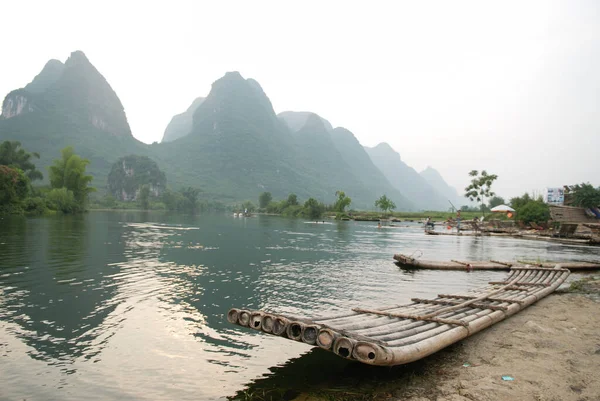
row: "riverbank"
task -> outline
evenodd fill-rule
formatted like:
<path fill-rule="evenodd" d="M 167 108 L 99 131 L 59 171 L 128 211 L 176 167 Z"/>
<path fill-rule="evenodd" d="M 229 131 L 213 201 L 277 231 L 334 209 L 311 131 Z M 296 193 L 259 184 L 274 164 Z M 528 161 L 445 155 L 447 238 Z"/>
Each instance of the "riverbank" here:
<path fill-rule="evenodd" d="M 412 374 L 401 373 L 397 379 L 379 383 L 374 389 L 365 393 L 352 390 L 330 392 L 326 390 L 319 394 L 303 394 L 293 401 L 353 400 L 398 401 L 402 400 L 417 401 L 522 400 L 598 400 L 600 396 L 600 383 L 597 379 L 597 368 L 600 362 L 600 317 L 597 313 L 600 301 L 600 274 L 572 283 L 568 290 L 559 290 L 516 315 L 425 359 Z"/>

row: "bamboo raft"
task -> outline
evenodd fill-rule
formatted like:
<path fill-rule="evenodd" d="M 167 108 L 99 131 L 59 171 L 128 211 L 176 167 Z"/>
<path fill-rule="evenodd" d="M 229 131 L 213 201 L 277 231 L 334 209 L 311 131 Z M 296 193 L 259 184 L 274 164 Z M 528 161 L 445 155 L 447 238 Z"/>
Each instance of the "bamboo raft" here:
<path fill-rule="evenodd" d="M 321 348 L 332 352 L 341 357 L 372 365 L 389 366 L 404 364 L 419 360 L 513 315 L 556 290 L 567 278 L 571 271 L 558 265 L 553 269 L 534 267 L 514 267 L 505 281 L 491 282 L 486 287 L 461 294 L 440 294 L 433 300 L 413 298 L 412 303 L 376 309 L 353 308 L 351 312 L 326 317 L 303 318 L 262 311 L 255 311 L 233 308 L 227 313 L 227 319 L 231 323 Z"/>
<path fill-rule="evenodd" d="M 426 235 L 443 236 L 459 236 L 464 237 L 468 236 L 481 237 L 486 237 L 490 236 L 497 237 L 507 237 L 520 239 L 544 241 L 576 245 L 594 245 L 599 243 L 597 238 L 595 241 L 594 238 L 583 239 L 579 238 L 559 238 L 546 235 L 540 235 L 509 232 L 503 233 L 498 233 L 487 230 L 476 232 L 450 232 L 436 231 L 429 229 L 424 231 Z"/>
<path fill-rule="evenodd" d="M 444 270 L 508 270 L 512 267 L 528 265 L 538 267 L 551 268 L 558 264 L 567 269 L 572 270 L 591 270 L 600 269 L 600 262 L 581 261 L 559 262 L 544 262 L 538 263 L 526 261 L 507 262 L 494 260 L 486 261 L 464 261 L 456 260 L 446 261 L 422 260 L 402 254 L 396 254 L 392 257 L 400 267 L 427 269 Z"/>

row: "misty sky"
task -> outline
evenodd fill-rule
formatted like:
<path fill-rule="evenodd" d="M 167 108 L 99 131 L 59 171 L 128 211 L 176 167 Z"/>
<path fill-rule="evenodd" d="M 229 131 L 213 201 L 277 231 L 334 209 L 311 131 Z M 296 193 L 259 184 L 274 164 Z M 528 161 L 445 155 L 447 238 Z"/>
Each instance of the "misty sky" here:
<path fill-rule="evenodd" d="M 467 174 L 471 169 L 485 169 L 500 176 L 495 185 L 496 193 L 508 197 L 553 186 L 588 181 L 600 186 L 600 1 L 408 2 L 284 1 L 159 1 L 137 2 L 105 1 L 5 1 L 0 8 L 0 23 L 3 33 L 0 68 L 0 96 L 29 83 L 51 57 L 64 62 L 72 50 L 83 50 L 121 98 L 135 138 L 145 142 L 160 141 L 171 116 L 185 110 L 195 97 L 207 95 L 213 82 L 226 72 L 236 70 L 259 81 L 278 112 L 289 110 L 317 112 L 336 126 L 348 127 L 366 147 L 385 141 L 400 153 L 404 161 L 419 171 L 431 164 L 460 192 L 469 182 Z"/>

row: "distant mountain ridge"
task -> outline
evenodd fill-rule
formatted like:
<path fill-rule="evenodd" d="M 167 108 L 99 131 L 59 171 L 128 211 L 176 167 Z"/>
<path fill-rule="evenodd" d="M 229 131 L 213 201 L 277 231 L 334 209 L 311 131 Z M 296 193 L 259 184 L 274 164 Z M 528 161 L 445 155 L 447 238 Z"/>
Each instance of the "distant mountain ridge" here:
<path fill-rule="evenodd" d="M 379 168 L 396 189 L 401 190 L 420 210 L 445 210 L 450 206 L 444 196 L 433 187 L 413 169 L 404 163 L 401 159 L 400 155 L 386 143 L 382 143 L 373 148 L 365 147 L 364 149 L 371 159 L 375 166 Z"/>
<path fill-rule="evenodd" d="M 203 97 L 197 97 L 192 103 L 185 112 L 175 115 L 168 124 L 166 128 L 161 142 L 170 142 L 189 134 L 192 128 L 193 120 L 193 115 L 197 108 L 204 102 L 205 98 Z"/>
<path fill-rule="evenodd" d="M 96 177 L 101 177 L 101 182 L 94 182 L 100 187 L 104 186 L 110 165 L 120 156 L 141 151 L 147 147 L 133 137 L 125 113 L 124 108 L 118 97 L 106 80 L 89 61 L 82 51 L 74 51 L 64 64 L 57 60 L 50 60 L 33 80 L 23 88 L 12 91 L 4 98 L 0 120 L 0 141 L 9 140 L 19 140 L 28 151 L 40 152 L 41 158 L 38 164 L 42 170 L 60 155 L 60 149 L 72 144 L 79 155 L 90 159 L 89 172 Z"/>
<path fill-rule="evenodd" d="M 292 133 L 299 131 L 307 122 L 310 117 L 314 115 L 321 119 L 327 131 L 330 132 L 334 129 L 331 123 L 317 114 L 316 113 L 308 112 L 284 111 L 277 115 L 280 120 L 284 121 L 289 128 Z"/>
<path fill-rule="evenodd" d="M 362 147 L 352 132 L 344 128 L 334 128 L 326 119 L 313 113 L 288 111 L 276 114 L 270 100 L 258 82 L 250 78 L 246 79 L 237 72 L 229 72 L 213 83 L 210 93 L 205 97 L 199 97 L 182 113 L 174 116 L 166 128 L 162 143 L 150 145 L 142 144 L 132 136 L 123 105 L 107 81 L 81 51 L 75 51 L 64 63 L 51 59 L 34 79 L 23 88 L 10 92 L 3 101 L 0 119 L 0 140 L 19 140 L 28 151 L 39 152 L 42 157 L 38 164 L 41 169 L 51 164 L 65 146 L 73 145 L 77 153 L 91 160 L 89 171 L 95 177 L 93 185 L 104 188 L 112 165 L 119 157 L 134 155 L 151 157 L 166 174 L 172 187 L 191 186 L 201 188 L 205 196 L 225 201 L 256 200 L 261 192 L 268 191 L 278 200 L 294 192 L 301 201 L 311 197 L 332 204 L 336 190 L 345 191 L 353 200 L 351 208 L 374 209 L 374 201 L 385 194 L 395 202 L 398 210 L 447 209 L 442 196 L 412 169 L 402 162 L 399 155 L 390 148 L 378 156 L 375 150 Z M 389 156 L 393 161 L 389 167 L 381 164 Z"/>
<path fill-rule="evenodd" d="M 440 193 L 448 199 L 456 208 L 460 208 L 461 206 L 469 203 L 469 201 L 463 197 L 459 195 L 456 189 L 447 184 L 439 172 L 432 167 L 428 166 L 425 170 L 421 171 L 420 174 L 428 183 Z"/>

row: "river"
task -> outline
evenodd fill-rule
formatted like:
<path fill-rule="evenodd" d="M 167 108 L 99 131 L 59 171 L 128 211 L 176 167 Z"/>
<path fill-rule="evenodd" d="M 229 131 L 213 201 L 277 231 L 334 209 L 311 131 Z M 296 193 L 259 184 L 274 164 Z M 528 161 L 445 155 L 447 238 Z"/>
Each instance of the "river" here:
<path fill-rule="evenodd" d="M 314 223 L 272 216 L 237 218 L 227 215 L 190 216 L 139 212 L 95 212 L 83 215 L 37 218 L 7 217 L 0 219 L 0 400 L 205 400 L 252 399 L 252 392 L 277 389 L 283 398 L 290 398 L 309 386 L 353 386 L 347 381 L 358 369 L 360 377 L 372 376 L 378 381 L 380 369 L 349 362 L 309 346 L 230 325 L 225 317 L 229 307 L 246 307 L 307 316 L 361 307 L 377 307 L 407 302 L 413 297 L 427 297 L 476 287 L 505 276 L 505 272 L 404 271 L 391 262 L 393 254 L 421 251 L 426 259 L 516 260 L 521 258 L 547 260 L 590 260 L 599 258 L 600 248 L 491 237 L 426 236 L 417 223 L 402 223 L 400 227 L 378 229 L 375 223 L 345 222 Z"/>

